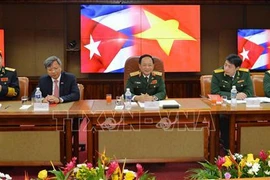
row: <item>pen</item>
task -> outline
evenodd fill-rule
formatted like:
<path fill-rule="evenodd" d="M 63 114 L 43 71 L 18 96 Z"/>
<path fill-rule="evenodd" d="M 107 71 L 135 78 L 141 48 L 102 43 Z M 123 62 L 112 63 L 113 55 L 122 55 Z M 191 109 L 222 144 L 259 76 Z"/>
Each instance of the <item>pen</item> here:
<path fill-rule="evenodd" d="M 5 109 L 7 109 L 11 106 L 9 105 L 4 108 Z"/>

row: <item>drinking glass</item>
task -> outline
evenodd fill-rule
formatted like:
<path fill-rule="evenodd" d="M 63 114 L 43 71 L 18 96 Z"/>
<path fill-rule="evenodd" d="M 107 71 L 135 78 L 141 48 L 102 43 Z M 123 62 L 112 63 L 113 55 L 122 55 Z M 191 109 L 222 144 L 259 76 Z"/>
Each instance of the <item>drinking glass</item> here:
<path fill-rule="evenodd" d="M 227 96 L 223 96 L 221 97 L 222 101 L 222 106 L 226 106 L 227 104 Z"/>
<path fill-rule="evenodd" d="M 28 96 L 22 96 L 21 99 L 22 105 L 27 104 L 28 98 Z"/>
<path fill-rule="evenodd" d="M 214 95 L 213 98 L 212 96 L 210 100 L 212 105 L 216 105 L 217 99 Z"/>
<path fill-rule="evenodd" d="M 116 96 L 116 106 L 118 106 L 122 105 L 122 97 L 120 96 Z"/>
<path fill-rule="evenodd" d="M 106 94 L 106 102 L 107 104 L 111 104 L 112 100 L 112 94 Z"/>

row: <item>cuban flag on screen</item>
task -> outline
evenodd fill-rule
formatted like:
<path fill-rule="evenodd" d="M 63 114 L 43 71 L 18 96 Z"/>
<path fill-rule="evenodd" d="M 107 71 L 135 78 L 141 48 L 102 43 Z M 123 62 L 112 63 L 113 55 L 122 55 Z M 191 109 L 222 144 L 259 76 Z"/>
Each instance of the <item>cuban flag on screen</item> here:
<path fill-rule="evenodd" d="M 150 54 L 163 60 L 166 72 L 195 72 L 200 70 L 200 9 L 198 5 L 192 5 L 188 6 L 180 5 L 81 5 L 81 73 L 123 72 L 125 61 L 132 56 L 139 56 L 143 54 Z"/>
<path fill-rule="evenodd" d="M 238 52 L 239 56 L 243 59 L 242 67 L 255 70 L 255 69 L 260 70 L 270 69 L 269 48 L 270 34 L 270 30 L 264 29 L 242 29 L 238 30 Z"/>
<path fill-rule="evenodd" d="M 82 72 L 123 72 L 124 64 L 127 58 L 133 55 L 132 27 L 136 26 L 135 21 L 131 21 L 132 17 L 130 16 L 135 16 L 139 17 L 139 11 L 132 9 L 127 5 L 82 5 L 81 8 L 81 51 L 82 49 L 81 56 L 81 68 Z"/>

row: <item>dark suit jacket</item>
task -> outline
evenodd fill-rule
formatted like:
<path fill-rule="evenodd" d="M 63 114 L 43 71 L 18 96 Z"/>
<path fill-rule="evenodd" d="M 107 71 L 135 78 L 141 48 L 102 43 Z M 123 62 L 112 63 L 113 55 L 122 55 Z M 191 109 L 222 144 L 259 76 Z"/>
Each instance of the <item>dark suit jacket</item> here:
<path fill-rule="evenodd" d="M 61 98 L 66 102 L 76 101 L 80 99 L 80 95 L 77 83 L 76 78 L 73 74 L 65 72 L 62 72 L 61 75 L 59 86 L 60 90 L 59 94 L 60 98 Z M 40 77 L 38 87 L 40 87 L 41 93 L 42 91 L 42 96 L 45 97 L 48 95 L 52 95 L 53 82 L 52 81 L 51 77 L 47 75 L 43 75 L 45 76 Z M 34 94 L 36 92 L 33 92 L 33 96 Z"/>

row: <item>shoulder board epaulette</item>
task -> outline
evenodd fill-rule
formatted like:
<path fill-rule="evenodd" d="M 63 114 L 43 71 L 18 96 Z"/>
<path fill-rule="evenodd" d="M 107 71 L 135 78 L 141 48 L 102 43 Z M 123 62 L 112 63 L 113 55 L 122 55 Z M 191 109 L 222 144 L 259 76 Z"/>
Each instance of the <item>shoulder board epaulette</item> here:
<path fill-rule="evenodd" d="M 249 72 L 249 69 L 245 68 L 239 68 L 239 71 Z"/>
<path fill-rule="evenodd" d="M 5 67 L 5 70 L 14 71 L 16 70 L 13 68 Z"/>
<path fill-rule="evenodd" d="M 215 68 L 214 73 L 219 73 L 224 72 L 224 69 L 216 69 Z"/>
<path fill-rule="evenodd" d="M 130 74 L 131 78 L 133 76 L 135 76 L 140 74 L 140 71 L 134 71 L 136 72 L 131 72 Z"/>
<path fill-rule="evenodd" d="M 153 76 L 158 75 L 158 76 L 162 76 L 162 72 L 157 71 L 153 71 L 152 74 Z"/>
<path fill-rule="evenodd" d="M 266 71 L 266 72 L 270 74 L 270 70 Z"/>

